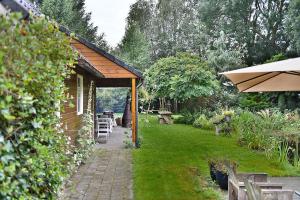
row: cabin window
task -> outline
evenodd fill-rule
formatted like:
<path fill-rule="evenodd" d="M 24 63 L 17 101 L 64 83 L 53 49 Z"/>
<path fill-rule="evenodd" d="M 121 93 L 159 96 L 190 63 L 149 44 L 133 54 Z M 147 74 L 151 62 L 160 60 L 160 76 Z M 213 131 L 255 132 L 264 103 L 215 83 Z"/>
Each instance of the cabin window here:
<path fill-rule="evenodd" d="M 83 114 L 83 77 L 81 75 L 77 75 L 77 114 L 79 115 Z"/>

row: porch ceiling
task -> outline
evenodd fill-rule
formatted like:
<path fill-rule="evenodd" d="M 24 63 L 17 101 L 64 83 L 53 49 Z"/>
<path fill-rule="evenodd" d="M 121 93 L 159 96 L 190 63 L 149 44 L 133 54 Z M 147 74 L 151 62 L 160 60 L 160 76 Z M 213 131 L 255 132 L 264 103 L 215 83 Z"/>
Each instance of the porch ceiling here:
<path fill-rule="evenodd" d="M 117 87 L 131 87 L 131 79 L 129 78 L 100 78 L 102 79 L 97 79 L 99 80 L 95 83 L 96 87 L 103 87 L 101 88 L 110 87 L 108 88 Z"/>

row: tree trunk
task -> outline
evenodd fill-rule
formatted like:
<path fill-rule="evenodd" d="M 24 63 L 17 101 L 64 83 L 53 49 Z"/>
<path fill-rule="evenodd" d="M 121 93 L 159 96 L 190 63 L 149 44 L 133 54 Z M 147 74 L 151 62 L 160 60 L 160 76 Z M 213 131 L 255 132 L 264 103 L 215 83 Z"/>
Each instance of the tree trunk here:
<path fill-rule="evenodd" d="M 178 113 L 178 103 L 176 99 L 174 101 L 174 112 L 177 113 Z"/>

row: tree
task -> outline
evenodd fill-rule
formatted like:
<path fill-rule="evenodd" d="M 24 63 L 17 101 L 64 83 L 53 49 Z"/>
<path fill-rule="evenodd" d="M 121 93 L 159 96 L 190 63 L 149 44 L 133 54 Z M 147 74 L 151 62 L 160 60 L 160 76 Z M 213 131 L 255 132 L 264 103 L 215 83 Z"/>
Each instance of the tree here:
<path fill-rule="evenodd" d="M 202 0 L 199 9 L 199 15 L 202 23 L 212 37 L 217 37 L 214 33 L 218 30 L 223 30 L 229 39 L 231 48 L 245 48 L 244 56 L 246 65 L 251 65 L 257 63 L 262 63 L 273 55 L 286 51 L 289 46 L 289 40 L 287 36 L 286 28 L 284 22 L 286 20 L 289 1 L 287 0 L 268 0 L 264 1 L 256 0 L 235 0 L 231 1 L 213 0 L 210 1 Z M 212 9 L 218 12 L 213 12 L 216 14 L 211 14 Z"/>
<path fill-rule="evenodd" d="M 46 15 L 55 20 L 62 25 L 65 26 L 77 34 L 96 44 L 100 47 L 104 49 L 108 49 L 107 43 L 104 39 L 103 34 L 97 35 L 98 27 L 94 25 L 91 21 L 91 13 L 87 13 L 85 10 L 85 0 L 43 0 L 39 1 L 42 13 Z"/>
<path fill-rule="evenodd" d="M 152 33 L 149 31 L 147 31 L 148 27 L 151 27 L 152 12 L 153 6 L 153 0 L 148 1 L 144 0 L 138 0 L 136 3 L 132 4 L 130 10 L 129 14 L 127 18 L 127 24 L 125 34 L 121 41 L 116 50 L 116 54 L 122 59 L 134 66 L 138 68 L 142 71 L 150 67 L 151 63 L 151 42 L 150 38 Z"/>
<path fill-rule="evenodd" d="M 97 96 L 96 100 L 97 108 L 97 112 L 102 112 L 105 110 L 111 110 L 115 112 L 120 112 L 122 113 L 124 111 L 126 98 L 128 91 L 128 89 L 120 88 L 103 88 L 97 90 Z"/>
<path fill-rule="evenodd" d="M 228 43 L 228 39 L 223 31 L 220 32 L 220 38 L 216 39 L 212 46 L 211 50 L 207 50 L 207 58 L 209 66 L 213 67 L 217 72 L 222 72 L 226 71 L 239 67 L 243 65 L 243 55 L 239 49 L 231 49 L 227 47 Z"/>
<path fill-rule="evenodd" d="M 291 48 L 299 54 L 300 54 L 300 0 L 291 0 L 291 1 L 289 9 L 288 24 L 287 22 L 288 27 L 288 31 L 289 37 L 291 41 Z"/>
<path fill-rule="evenodd" d="M 169 56 L 175 56 L 177 52 L 181 52 L 192 51 L 192 53 L 194 49 L 197 49 L 196 44 L 197 27 L 196 26 L 197 19 L 197 15 L 195 15 L 195 10 L 197 3 L 193 0 L 160 0 L 157 4 L 154 14 L 153 24 L 155 32 L 154 39 L 156 42 L 152 44 L 154 49 L 156 59 Z"/>
<path fill-rule="evenodd" d="M 126 29 L 125 35 L 122 40 L 118 47 L 119 49 L 117 53 L 121 59 L 122 58 L 124 60 L 128 63 L 143 71 L 149 67 L 151 63 L 149 50 L 150 51 L 149 45 L 145 37 L 137 25 L 133 24 L 129 24 L 131 25 Z"/>
<path fill-rule="evenodd" d="M 156 62 L 150 69 L 146 71 L 146 86 L 148 89 L 156 92 L 156 96 L 162 98 L 167 98 L 180 101 L 182 102 L 194 98 L 204 96 L 209 96 L 215 94 L 219 87 L 219 84 L 215 77 L 214 73 L 208 66 L 206 62 L 202 61 L 199 57 L 186 53 L 178 53 L 178 55 L 160 59 Z"/>

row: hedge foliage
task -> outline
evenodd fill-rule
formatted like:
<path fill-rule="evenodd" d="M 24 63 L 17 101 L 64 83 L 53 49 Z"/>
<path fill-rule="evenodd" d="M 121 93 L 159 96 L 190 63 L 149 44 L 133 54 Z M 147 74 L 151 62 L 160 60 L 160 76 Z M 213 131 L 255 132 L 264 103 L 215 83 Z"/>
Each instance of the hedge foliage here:
<path fill-rule="evenodd" d="M 71 48 L 69 39 L 65 34 L 60 32 L 55 24 L 49 22 L 44 18 L 32 19 L 29 21 L 20 21 L 21 15 L 17 14 L 12 14 L 8 16 L 0 16 L 0 160 L 0 199 L 51 199 L 55 198 L 55 194 L 68 172 L 67 163 L 70 162 L 70 156 L 67 155 L 68 150 L 67 139 L 63 134 L 59 127 L 59 118 L 57 114 L 59 107 L 66 99 L 64 81 L 70 75 L 76 56 Z"/>

